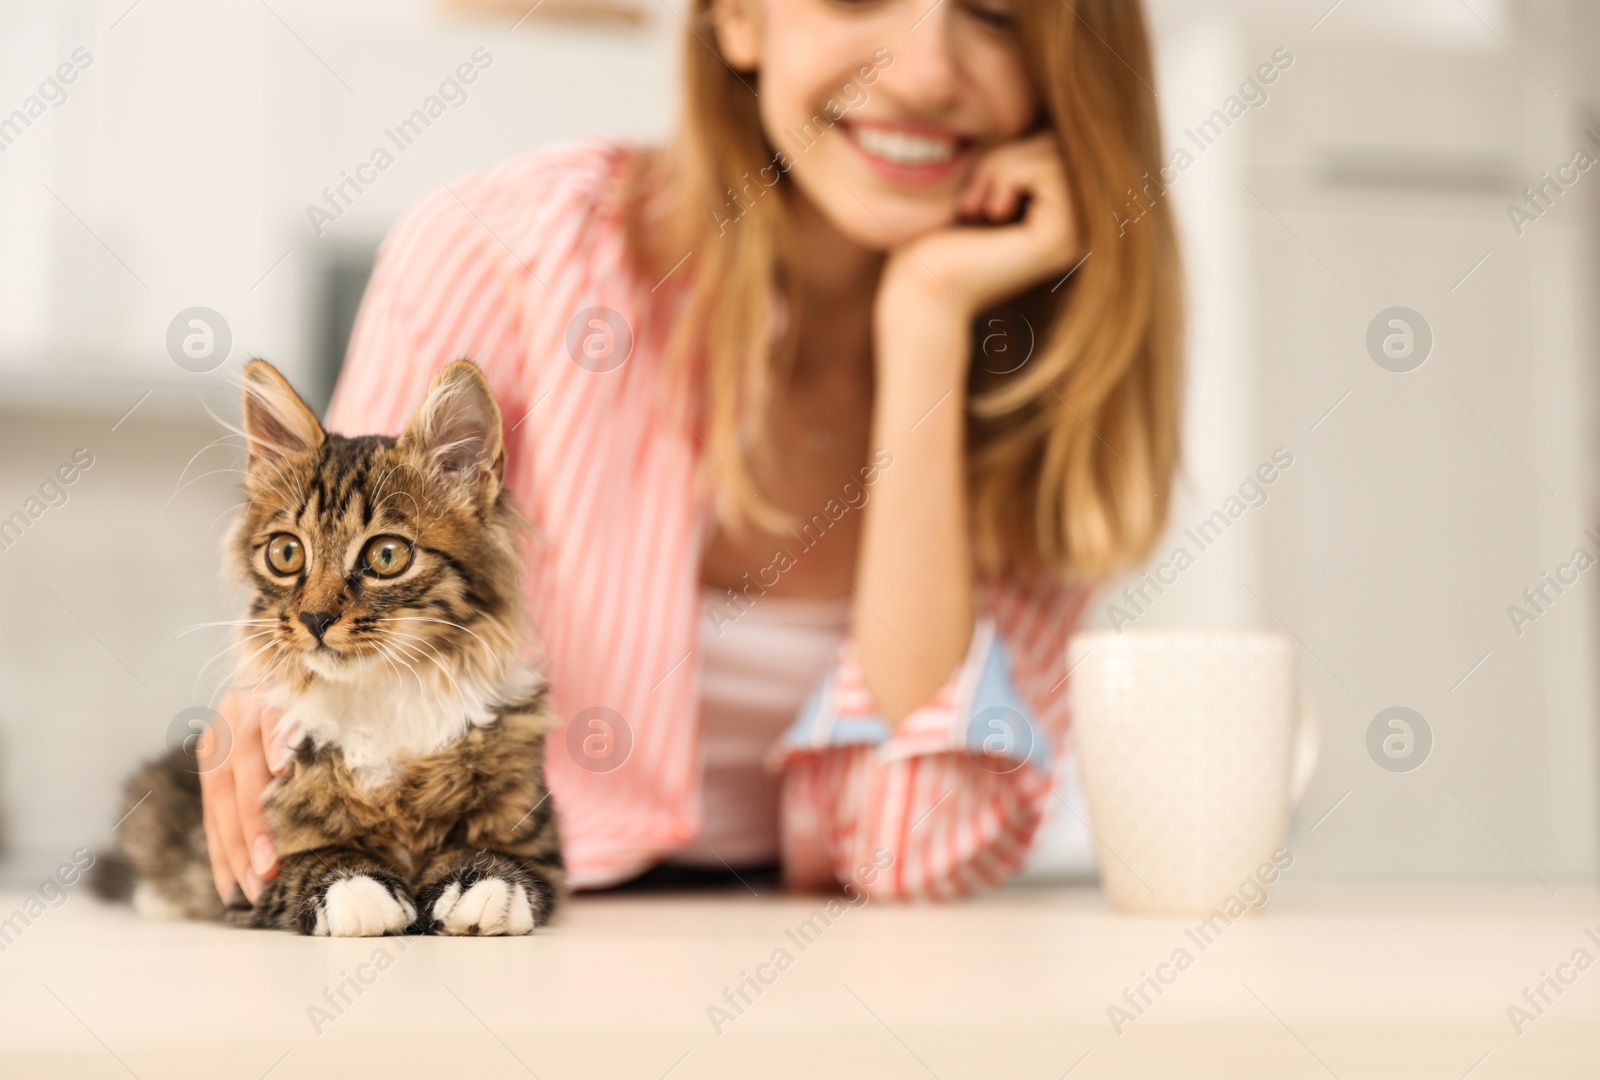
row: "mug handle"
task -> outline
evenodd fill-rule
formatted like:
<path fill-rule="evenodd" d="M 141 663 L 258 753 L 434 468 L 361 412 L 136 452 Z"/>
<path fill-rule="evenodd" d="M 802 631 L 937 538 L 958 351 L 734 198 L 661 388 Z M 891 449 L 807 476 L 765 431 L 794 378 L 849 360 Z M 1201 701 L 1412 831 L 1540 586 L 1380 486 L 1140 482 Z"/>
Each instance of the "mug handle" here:
<path fill-rule="evenodd" d="M 1304 795 L 1314 774 L 1320 754 L 1320 717 L 1309 695 L 1302 690 L 1299 695 L 1299 711 L 1297 733 L 1293 752 L 1289 791 L 1291 804 L 1297 805 Z"/>

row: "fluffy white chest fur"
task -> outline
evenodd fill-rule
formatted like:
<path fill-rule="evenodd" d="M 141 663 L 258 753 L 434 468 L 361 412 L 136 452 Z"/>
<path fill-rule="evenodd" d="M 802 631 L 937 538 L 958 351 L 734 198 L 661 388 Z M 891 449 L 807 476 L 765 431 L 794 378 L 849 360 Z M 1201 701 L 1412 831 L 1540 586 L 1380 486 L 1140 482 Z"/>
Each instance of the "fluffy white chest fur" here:
<path fill-rule="evenodd" d="M 283 722 L 289 725 L 291 747 L 309 741 L 313 747 L 337 746 L 342 752 L 346 763 L 360 784 L 371 789 L 390 779 L 405 760 L 443 748 L 471 728 L 494 722 L 496 707 L 524 701 L 539 689 L 543 680 L 521 663 L 506 663 L 506 675 L 487 680 L 460 673 L 451 679 L 433 671 L 399 677 L 386 667 L 368 668 L 346 679 L 319 678 L 302 692 L 279 688 L 268 690 L 268 700 L 283 712 Z"/>

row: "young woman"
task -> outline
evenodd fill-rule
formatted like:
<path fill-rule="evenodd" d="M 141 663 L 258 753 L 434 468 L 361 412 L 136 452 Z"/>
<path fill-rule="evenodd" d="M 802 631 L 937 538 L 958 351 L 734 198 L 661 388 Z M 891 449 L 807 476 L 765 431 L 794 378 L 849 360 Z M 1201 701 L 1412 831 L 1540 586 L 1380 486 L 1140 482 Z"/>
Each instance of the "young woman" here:
<path fill-rule="evenodd" d="M 1000 883 L 1019 868 L 1045 811 L 1067 727 L 1064 647 L 1094 580 L 1142 555 L 1161 529 L 1177 450 L 1179 271 L 1168 208 L 1150 182 L 1161 164 L 1148 46 L 1138 0 L 695 0 L 686 49 L 686 115 L 678 138 L 656 151 L 595 142 L 543 151 L 449 185 L 404 216 L 380 253 L 328 423 L 344 432 L 396 432 L 444 363 L 470 356 L 487 372 L 507 421 L 508 483 L 538 531 L 527 553 L 526 594 L 568 733 L 553 738 L 549 767 L 575 886 L 613 885 L 668 860 L 735 869 L 778 862 L 792 887 L 855 886 L 874 896 L 945 897 Z M 259 797 L 288 738 L 250 700 L 234 697 L 223 709 L 235 731 L 232 757 L 204 775 L 207 829 L 218 889 L 253 894 L 277 866 Z"/>

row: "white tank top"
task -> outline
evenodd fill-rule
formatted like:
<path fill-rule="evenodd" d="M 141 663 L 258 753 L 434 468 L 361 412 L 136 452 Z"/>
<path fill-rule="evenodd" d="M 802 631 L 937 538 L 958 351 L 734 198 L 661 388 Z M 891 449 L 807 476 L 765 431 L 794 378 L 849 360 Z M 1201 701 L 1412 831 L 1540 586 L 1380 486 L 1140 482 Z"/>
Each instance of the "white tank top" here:
<path fill-rule="evenodd" d="M 762 759 L 794 719 L 812 690 L 827 671 L 848 623 L 851 601 L 756 597 L 741 609 L 730 600 L 725 589 L 703 586 L 698 642 L 700 676 L 702 789 L 704 816 L 701 838 L 669 860 L 677 865 L 736 868 L 776 863 L 779 855 L 779 777 L 765 770 Z"/>

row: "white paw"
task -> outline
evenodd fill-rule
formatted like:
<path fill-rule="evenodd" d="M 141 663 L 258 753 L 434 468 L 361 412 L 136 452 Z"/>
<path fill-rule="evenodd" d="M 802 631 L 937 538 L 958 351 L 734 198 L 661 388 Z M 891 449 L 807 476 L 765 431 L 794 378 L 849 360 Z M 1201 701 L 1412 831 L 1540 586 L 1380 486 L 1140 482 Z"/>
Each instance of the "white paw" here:
<path fill-rule="evenodd" d="M 165 920 L 174 920 L 182 918 L 185 913 L 181 906 L 163 896 L 148 882 L 141 881 L 136 884 L 132 898 L 133 905 L 137 913 L 145 918 Z"/>
<path fill-rule="evenodd" d="M 532 905 L 525 887 L 496 877 L 485 877 L 463 892 L 459 883 L 452 883 L 433 905 L 432 916 L 441 926 L 440 933 L 454 935 L 525 935 L 532 932 L 534 925 Z"/>
<path fill-rule="evenodd" d="M 314 934 L 322 936 L 351 937 L 377 936 L 401 932 L 416 919 L 415 908 L 407 898 L 395 896 L 383 883 L 364 875 L 356 875 L 335 881 L 327 890 L 318 911 Z"/>

